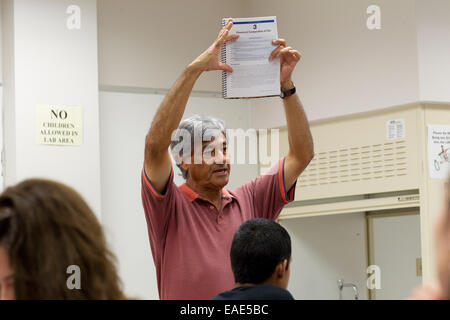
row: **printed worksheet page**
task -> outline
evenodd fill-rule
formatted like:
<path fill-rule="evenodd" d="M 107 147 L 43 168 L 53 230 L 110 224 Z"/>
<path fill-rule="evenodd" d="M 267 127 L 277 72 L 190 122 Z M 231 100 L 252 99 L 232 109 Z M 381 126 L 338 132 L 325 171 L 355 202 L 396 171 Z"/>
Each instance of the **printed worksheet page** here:
<path fill-rule="evenodd" d="M 232 66 L 233 72 L 224 72 L 223 77 L 223 96 L 226 98 L 243 98 L 273 96 L 280 94 L 280 59 L 268 60 L 271 53 L 276 47 L 271 41 L 278 38 L 276 16 L 270 17 L 244 18 L 233 18 L 233 26 L 228 34 L 238 34 L 239 38 L 229 42 L 224 46 L 224 62 Z M 223 19 L 224 24 L 227 19 Z"/>

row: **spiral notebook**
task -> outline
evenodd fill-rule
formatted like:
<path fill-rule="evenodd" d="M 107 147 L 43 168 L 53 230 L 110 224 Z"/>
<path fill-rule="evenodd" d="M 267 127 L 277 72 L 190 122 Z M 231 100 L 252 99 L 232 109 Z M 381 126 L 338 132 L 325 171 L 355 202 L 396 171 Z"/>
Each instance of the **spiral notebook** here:
<path fill-rule="evenodd" d="M 228 42 L 222 47 L 221 56 L 221 61 L 229 65 L 233 68 L 233 72 L 222 71 L 222 96 L 227 99 L 236 98 L 253 98 L 275 96 L 280 96 L 280 59 L 268 60 L 271 53 L 276 47 L 271 41 L 278 38 L 277 27 L 277 21 L 275 16 L 269 17 L 241 18 L 233 18 L 233 25 L 229 34 L 238 34 L 240 38 Z M 221 22 L 223 27 L 228 19 L 224 18 Z"/>

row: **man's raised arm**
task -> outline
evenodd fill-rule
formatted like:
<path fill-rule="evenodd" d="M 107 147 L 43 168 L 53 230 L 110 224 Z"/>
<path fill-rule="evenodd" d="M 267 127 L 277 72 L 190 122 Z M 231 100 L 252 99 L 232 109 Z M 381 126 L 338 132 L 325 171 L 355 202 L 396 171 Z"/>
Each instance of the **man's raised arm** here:
<path fill-rule="evenodd" d="M 168 149 L 170 145 L 173 131 L 177 129 L 184 113 L 189 96 L 196 81 L 203 71 L 218 70 L 224 70 L 232 72 L 232 68 L 228 65 L 219 62 L 218 58 L 222 45 L 227 41 L 238 38 L 238 35 L 227 35 L 232 26 L 232 21 L 231 18 L 220 32 L 215 42 L 204 52 L 190 64 L 186 68 L 183 73 L 178 79 L 161 104 L 155 116 L 145 141 L 145 156 L 144 165 L 145 171 L 153 186 L 161 194 L 164 190 L 170 174 L 172 166 L 170 155 Z"/>
<path fill-rule="evenodd" d="M 288 132 L 289 150 L 285 160 L 284 169 L 285 184 L 286 190 L 289 190 L 303 171 L 307 166 L 314 156 L 314 150 L 313 141 L 306 115 L 304 111 L 303 107 L 296 93 L 284 98 L 283 102 L 286 116 Z M 301 57 L 300 53 L 290 47 L 286 47 L 286 41 L 282 39 L 273 40 L 273 43 L 279 45 L 272 53 L 269 59 L 280 58 L 280 63 L 281 67 L 280 74 L 280 82 L 282 91 L 287 92 L 294 87 L 291 77 L 292 72 Z"/>

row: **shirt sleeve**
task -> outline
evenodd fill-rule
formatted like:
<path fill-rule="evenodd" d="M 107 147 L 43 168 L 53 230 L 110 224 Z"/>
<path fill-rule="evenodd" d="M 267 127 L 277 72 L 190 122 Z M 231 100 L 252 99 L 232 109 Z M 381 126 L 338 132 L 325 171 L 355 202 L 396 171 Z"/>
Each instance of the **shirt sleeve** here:
<path fill-rule="evenodd" d="M 174 173 L 172 168 L 164 193 L 160 193 L 154 188 L 146 173 L 144 168 L 141 175 L 141 190 L 142 202 L 145 214 L 150 241 L 153 245 L 165 240 L 167 232 L 168 224 L 170 217 L 174 214 L 175 208 L 175 197 L 174 193 L 178 190 L 173 181 L 173 177 Z"/>
<path fill-rule="evenodd" d="M 254 210 L 254 218 L 265 218 L 273 220 L 277 219 L 284 205 L 294 200 L 296 181 L 289 190 L 286 190 L 284 172 L 284 166 L 285 158 L 282 158 L 262 175 L 251 181 L 241 186 L 252 199 Z"/>

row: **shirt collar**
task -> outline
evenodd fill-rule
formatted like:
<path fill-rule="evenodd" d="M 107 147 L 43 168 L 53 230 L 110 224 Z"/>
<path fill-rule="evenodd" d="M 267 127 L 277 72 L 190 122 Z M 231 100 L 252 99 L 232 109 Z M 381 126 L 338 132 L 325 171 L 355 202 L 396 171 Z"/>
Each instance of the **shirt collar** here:
<path fill-rule="evenodd" d="M 188 198 L 190 202 L 193 202 L 195 199 L 200 198 L 198 194 L 184 183 L 183 185 L 179 186 L 180 191 L 182 191 L 187 198 Z M 235 197 L 230 193 L 226 189 L 222 188 L 222 198 L 231 199 Z"/>

